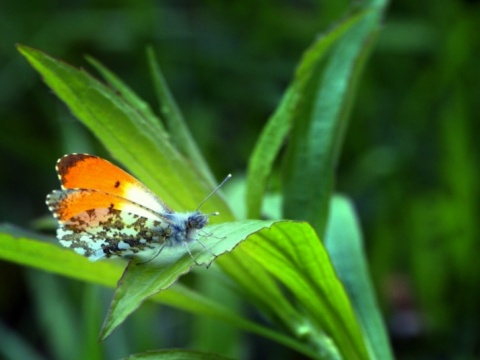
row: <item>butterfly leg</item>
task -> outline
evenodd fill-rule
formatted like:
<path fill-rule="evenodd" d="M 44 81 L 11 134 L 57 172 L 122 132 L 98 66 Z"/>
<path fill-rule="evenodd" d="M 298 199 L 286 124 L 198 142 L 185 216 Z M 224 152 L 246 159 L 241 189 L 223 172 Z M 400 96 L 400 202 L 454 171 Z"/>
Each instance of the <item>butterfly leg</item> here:
<path fill-rule="evenodd" d="M 150 262 L 160 255 L 160 254 L 165 247 L 165 245 L 162 245 L 157 253 L 150 259 L 146 261 L 139 263 L 135 264 L 138 265 L 142 265 L 146 264 Z"/>
<path fill-rule="evenodd" d="M 194 261 L 196 265 L 201 265 L 201 263 L 198 263 L 196 259 L 193 255 L 189 247 L 187 242 L 185 242 L 181 243 L 185 246 L 190 256 Z"/>
<path fill-rule="evenodd" d="M 212 252 L 204 243 L 197 238 L 196 241 L 208 252 L 213 256 L 216 258 L 218 256 Z"/>

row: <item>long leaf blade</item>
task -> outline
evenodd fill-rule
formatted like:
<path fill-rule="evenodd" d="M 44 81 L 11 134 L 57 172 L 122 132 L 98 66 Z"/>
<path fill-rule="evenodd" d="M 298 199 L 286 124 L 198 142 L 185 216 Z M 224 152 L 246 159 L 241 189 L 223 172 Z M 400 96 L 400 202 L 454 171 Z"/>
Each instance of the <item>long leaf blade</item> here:
<path fill-rule="evenodd" d="M 241 245 L 242 250 L 258 262 L 289 289 L 296 300 L 307 313 L 308 323 L 302 326 L 303 339 L 307 339 L 322 357 L 334 359 L 342 356 L 347 359 L 367 359 L 368 357 L 361 330 L 347 295 L 331 263 L 327 253 L 312 227 L 308 223 L 286 222 L 280 222 L 270 228 L 253 235 Z"/>
<path fill-rule="evenodd" d="M 328 250 L 335 268 L 349 295 L 363 330 L 370 354 L 372 359 L 393 359 L 385 327 L 375 297 L 373 287 L 369 275 L 365 255 L 362 248 L 363 243 L 358 221 L 352 206 L 346 198 L 340 196 L 336 196 L 332 199 L 329 222 L 326 233 L 325 244 Z"/>
<path fill-rule="evenodd" d="M 92 262 L 68 249 L 55 245 L 48 241 L 33 240 L 39 237 L 12 226 L 0 225 L 0 258 L 9 261 L 76 279 L 109 287 L 114 288 L 123 271 L 126 264 L 124 261 L 104 261 Z M 256 324 L 233 312 L 222 305 L 204 297 L 200 294 L 177 283 L 166 290 L 151 297 L 154 301 L 198 315 L 211 317 L 228 323 L 250 332 L 255 333 L 281 343 L 309 356 L 315 355 L 305 345 L 280 333 Z"/>
<path fill-rule="evenodd" d="M 147 121 L 151 122 L 152 126 L 159 130 L 163 131 L 165 136 L 167 135 L 159 118 L 153 112 L 149 104 L 142 99 L 127 85 L 112 72 L 97 60 L 87 55 L 86 59 L 102 76 L 120 95 L 142 114 Z"/>
<path fill-rule="evenodd" d="M 352 26 L 333 47 L 325 64 L 316 64 L 313 70 L 314 74 L 303 95 L 303 101 L 297 109 L 286 158 L 284 176 L 283 200 L 284 217 L 309 221 L 319 234 L 323 234 L 326 225 L 330 198 L 334 183 L 334 173 L 348 119 L 348 114 L 353 97 L 355 84 L 372 43 L 371 39 L 376 35 L 380 26 L 380 18 L 385 4 L 376 5 L 372 1 L 359 21 Z"/>
<path fill-rule="evenodd" d="M 180 249 L 174 248 L 165 248 L 160 256 L 152 260 L 147 264 L 138 263 L 134 261 L 130 262 L 118 284 L 111 306 L 103 327 L 100 337 L 104 339 L 120 324 L 147 299 L 172 285 L 178 278 L 189 271 L 195 263 L 209 265 L 217 256 L 230 251 L 253 232 L 272 225 L 272 222 L 251 221 L 247 222 L 227 223 L 207 228 L 210 235 L 203 246 L 198 241 L 188 245 L 190 252 L 185 251 L 184 246 Z M 208 251 L 202 247 L 207 245 Z M 191 252 L 194 258 L 190 257 Z"/>
<path fill-rule="evenodd" d="M 344 34 L 364 17 L 366 13 L 362 13 L 350 17 L 320 38 L 306 51 L 296 71 L 294 79 L 286 91 L 280 104 L 263 130 L 249 161 L 247 185 L 247 202 L 249 218 L 260 218 L 262 198 L 267 186 L 267 180 L 271 173 L 273 164 L 291 129 L 293 123 L 298 115 L 298 107 L 303 105 L 305 94 L 310 83 L 315 80 L 315 69 L 322 61 L 331 47 L 342 38 Z"/>
<path fill-rule="evenodd" d="M 193 210 L 212 189 L 207 180 L 202 177 L 191 163 L 173 147 L 161 126 L 144 118 L 138 110 L 114 91 L 99 82 L 83 71 L 76 69 L 37 50 L 23 46 L 18 46 L 19 50 L 36 70 L 42 75 L 45 81 L 68 106 L 76 116 L 99 138 L 115 157 L 125 164 L 150 188 L 174 208 L 181 210 Z M 206 211 L 220 211 L 221 217 L 213 221 L 232 219 L 231 211 L 220 196 L 215 196 L 205 205 Z"/>
<path fill-rule="evenodd" d="M 207 164 L 191 134 L 187 126 L 183 116 L 169 88 L 160 68 L 153 49 L 149 46 L 147 53 L 150 69 L 160 108 L 161 113 L 164 118 L 169 130 L 172 141 L 182 154 L 189 158 L 203 176 L 209 181 L 209 185 L 213 188 L 216 184 L 215 180 Z"/>

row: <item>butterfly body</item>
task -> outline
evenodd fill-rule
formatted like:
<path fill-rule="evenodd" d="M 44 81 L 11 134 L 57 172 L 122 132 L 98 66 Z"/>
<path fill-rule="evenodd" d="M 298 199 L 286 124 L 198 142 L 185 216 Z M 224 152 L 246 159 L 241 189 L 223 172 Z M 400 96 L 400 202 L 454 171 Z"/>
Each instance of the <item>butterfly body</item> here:
<path fill-rule="evenodd" d="M 170 224 L 172 228 L 172 234 L 167 238 L 168 246 L 175 246 L 194 241 L 198 235 L 198 231 L 208 224 L 208 216 L 205 215 L 198 211 L 188 213 L 164 214 L 165 218 L 169 219 L 171 223 Z"/>
<path fill-rule="evenodd" d="M 108 161 L 95 156 L 84 154 L 69 154 L 60 159 L 57 164 L 57 170 L 63 190 L 55 190 L 47 196 L 47 205 L 59 222 L 57 236 L 61 245 L 71 248 L 77 253 L 85 256 L 93 261 L 107 257 L 126 257 L 149 251 L 160 251 L 165 247 L 186 246 L 189 253 L 188 243 L 197 240 L 198 233 L 208 222 L 209 216 L 197 211 L 186 213 L 176 213 L 139 181 Z"/>

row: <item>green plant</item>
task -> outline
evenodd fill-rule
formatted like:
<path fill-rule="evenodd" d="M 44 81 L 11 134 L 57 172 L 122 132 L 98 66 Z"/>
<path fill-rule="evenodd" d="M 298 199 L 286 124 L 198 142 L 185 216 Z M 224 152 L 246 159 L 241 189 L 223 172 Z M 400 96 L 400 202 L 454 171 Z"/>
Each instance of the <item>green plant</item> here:
<path fill-rule="evenodd" d="M 246 183 L 248 217 L 255 220 L 236 220 L 226 201 L 216 196 L 205 205 L 205 211 L 218 211 L 222 214 L 207 231 L 220 240 L 210 251 L 221 255 L 204 277 L 220 272 L 242 294 L 242 298 L 259 309 L 264 316 L 277 325 L 275 330 L 245 319 L 221 303 L 174 281 L 193 267 L 193 261 L 186 253 L 179 254 L 174 262 L 163 258 L 141 267 L 128 265 L 122 277 L 124 263 L 104 262 L 92 263 L 65 249 L 4 228 L 0 238 L 1 258 L 113 288 L 120 279 L 100 337 L 105 338 L 147 298 L 190 312 L 222 320 L 241 328 L 269 338 L 312 358 L 381 359 L 392 358 L 374 297 L 361 247 L 361 237 L 353 209 L 344 197 L 332 194 L 334 186 L 334 170 L 339 154 L 357 79 L 377 31 L 383 6 L 374 4 L 369 8 L 355 13 L 313 43 L 305 54 L 283 99 L 261 135 L 250 161 Z M 19 45 L 19 50 L 69 108 L 101 141 L 111 154 L 175 209 L 194 209 L 215 184 L 214 178 L 188 130 L 161 74 L 152 51 L 148 52 L 150 68 L 161 107 L 162 123 L 150 108 L 120 80 L 95 60 L 89 60 L 109 83 L 109 88 L 87 74 L 31 48 Z M 265 211 L 278 210 L 273 203 L 262 203 L 275 161 L 287 135 L 290 139 L 285 158 L 280 195 L 283 201 L 283 217 L 293 220 L 258 220 Z M 207 263 L 209 254 L 201 252 Z M 212 354 L 198 354 L 200 359 Z"/>

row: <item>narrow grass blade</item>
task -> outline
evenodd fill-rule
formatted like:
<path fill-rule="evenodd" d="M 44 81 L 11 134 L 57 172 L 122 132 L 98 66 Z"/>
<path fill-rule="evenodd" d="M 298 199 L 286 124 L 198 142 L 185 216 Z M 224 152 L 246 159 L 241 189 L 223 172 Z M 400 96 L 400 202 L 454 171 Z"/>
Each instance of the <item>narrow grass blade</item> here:
<path fill-rule="evenodd" d="M 285 217 L 291 219 L 307 220 L 317 230 L 318 234 L 323 236 L 328 216 L 329 202 L 334 183 L 334 173 L 348 120 L 348 113 L 353 100 L 355 85 L 379 28 L 384 4 L 368 2 L 359 20 L 348 29 L 330 50 L 325 62 L 312 64 L 312 81 L 308 83 L 301 95 L 302 100 L 295 112 L 291 137 L 287 151 L 283 176 L 284 184 L 283 193 L 284 197 L 283 208 Z"/>
<path fill-rule="evenodd" d="M 153 127 L 159 130 L 163 130 L 164 136 L 168 136 L 160 120 L 154 113 L 149 104 L 142 99 L 127 85 L 112 72 L 93 57 L 87 56 L 86 59 L 102 76 L 109 84 L 114 89 L 119 93 L 119 95 L 129 102 L 132 107 L 138 109 L 141 114 L 145 119 L 145 120 L 150 122 Z"/>
<path fill-rule="evenodd" d="M 149 47 L 147 53 L 150 69 L 160 108 L 161 113 L 167 125 L 172 142 L 183 155 L 190 159 L 197 169 L 209 183 L 212 188 L 217 184 L 209 167 L 201 153 L 187 126 L 184 118 L 170 90 L 158 64 L 153 48 Z"/>
<path fill-rule="evenodd" d="M 299 110 L 304 105 L 306 93 L 311 82 L 316 80 L 316 74 L 315 70 L 322 62 L 331 47 L 350 29 L 363 18 L 364 14 L 358 14 L 349 18 L 321 37 L 306 51 L 296 71 L 294 79 L 286 91 L 280 104 L 263 130 L 249 161 L 247 185 L 248 218 L 259 218 L 263 195 L 267 186 L 267 180 L 271 173 L 274 162 L 291 130 L 293 124 L 300 115 Z"/>
<path fill-rule="evenodd" d="M 375 292 L 371 282 L 363 249 L 363 242 L 357 218 L 350 202 L 345 197 L 335 196 L 331 204 L 330 217 L 327 229 L 325 243 L 335 268 L 346 289 L 361 325 L 370 354 L 371 359 L 387 360 L 393 358 L 387 334 L 375 296 Z"/>

